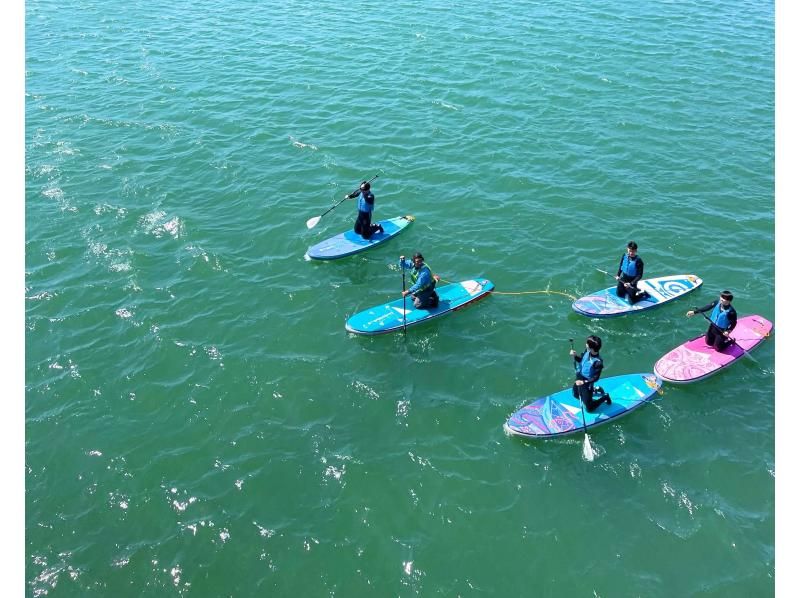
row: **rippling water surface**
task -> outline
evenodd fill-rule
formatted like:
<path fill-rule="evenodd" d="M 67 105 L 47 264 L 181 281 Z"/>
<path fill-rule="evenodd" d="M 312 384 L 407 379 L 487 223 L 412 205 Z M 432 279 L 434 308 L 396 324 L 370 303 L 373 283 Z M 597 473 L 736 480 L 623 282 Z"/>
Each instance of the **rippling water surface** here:
<path fill-rule="evenodd" d="M 668 387 L 655 403 L 590 434 L 599 456 L 583 461 L 580 435 L 550 442 L 524 442 L 504 436 L 502 424 L 517 407 L 571 383 L 568 338 L 601 335 L 607 375 L 650 371 L 659 356 L 705 329 L 703 320 L 682 317 L 686 310 L 731 288 L 740 314 L 759 313 L 774 321 L 773 6 L 760 2 L 419 2 L 91 1 L 26 1 L 26 592 L 32 596 L 141 595 L 446 596 L 765 596 L 774 589 L 774 344 L 704 383 Z M 353 313 L 398 296 L 402 283 L 395 257 L 419 250 L 446 281 L 488 276 L 501 292 L 483 302 L 403 335 L 369 338 L 347 336 L 343 323 Z M 648 276 L 695 272 L 706 280 L 701 290 L 674 305 L 628 318 L 590 320 L 572 312 L 569 299 L 603 287 L 629 239 L 638 241 Z M 418 219 L 401 237 L 371 252 L 336 262 L 308 262 L 307 247 L 352 226 L 354 205 L 345 202 L 309 231 L 304 224 L 374 173 L 378 218 L 412 214 Z"/>

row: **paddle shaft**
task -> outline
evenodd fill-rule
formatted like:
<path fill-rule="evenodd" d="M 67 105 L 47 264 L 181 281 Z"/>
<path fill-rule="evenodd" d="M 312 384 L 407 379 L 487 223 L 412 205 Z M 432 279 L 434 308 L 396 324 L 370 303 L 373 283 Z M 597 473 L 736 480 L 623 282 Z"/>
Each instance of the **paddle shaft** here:
<path fill-rule="evenodd" d="M 343 197 L 347 199 L 352 195 L 356 195 L 354 194 L 358 193 L 361 188 L 360 184 L 356 189 L 354 189 L 352 193 L 349 193 Z M 379 177 L 378 176 L 377 174 L 369 180 L 368 179 L 367 183 L 370 183 Z M 342 203 L 341 201 L 338 203 Z"/>
<path fill-rule="evenodd" d="M 340 205 L 345 201 L 352 195 L 356 193 L 360 188 L 360 186 L 350 194 L 348 194 L 341 200 L 324 212 L 319 216 L 310 219 L 307 223 L 307 228 L 313 228 L 319 221 L 322 217 Z M 366 182 L 371 182 L 380 176 L 377 174 Z"/>
<path fill-rule="evenodd" d="M 328 213 L 337 207 L 342 203 L 348 199 L 348 197 L 345 197 L 330 208 L 321 214 L 318 218 L 320 218 Z"/>
<path fill-rule="evenodd" d="M 584 404 L 579 391 L 578 394 L 578 399 L 581 406 L 583 424 L 585 435 L 588 438 L 588 433 L 585 420 L 585 415 Z M 574 339 L 569 339 L 570 346 L 572 351 L 574 351 Z M 573 361 L 574 364 L 574 358 Z"/>
<path fill-rule="evenodd" d="M 406 334 L 406 311 L 405 278 L 405 269 L 404 264 L 401 264 L 402 276 L 403 305 L 403 329 L 404 337 Z"/>
<path fill-rule="evenodd" d="M 343 199 L 323 213 L 320 217 L 323 216 L 342 203 L 346 200 L 350 198 L 350 196 L 356 194 L 360 189 L 360 184 L 359 187 L 349 194 L 346 195 Z M 380 176 L 377 174 L 370 179 L 365 182 L 370 183 Z"/>
<path fill-rule="evenodd" d="M 623 282 L 623 284 L 629 284 L 629 282 L 624 282 L 619 279 L 616 275 L 612 274 L 609 272 L 596 267 L 595 268 L 596 270 L 609 276 L 620 282 Z"/>

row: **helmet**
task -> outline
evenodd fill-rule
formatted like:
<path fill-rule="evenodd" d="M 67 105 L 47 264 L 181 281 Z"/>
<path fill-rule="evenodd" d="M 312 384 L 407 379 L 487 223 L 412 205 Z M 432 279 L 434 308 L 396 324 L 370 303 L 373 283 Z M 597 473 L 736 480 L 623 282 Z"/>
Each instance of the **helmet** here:
<path fill-rule="evenodd" d="M 370 189 L 370 183 L 366 181 L 363 181 L 360 186 L 360 190 L 365 191 L 369 191 Z"/>

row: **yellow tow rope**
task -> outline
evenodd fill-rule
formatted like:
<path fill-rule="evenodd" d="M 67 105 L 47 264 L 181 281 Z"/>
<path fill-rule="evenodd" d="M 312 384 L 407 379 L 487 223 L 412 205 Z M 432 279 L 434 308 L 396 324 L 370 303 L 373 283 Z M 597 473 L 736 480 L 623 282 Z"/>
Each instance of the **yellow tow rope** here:
<path fill-rule="evenodd" d="M 540 294 L 555 294 L 564 296 L 574 301 L 578 298 L 567 293 L 559 291 L 547 290 L 520 291 L 516 292 L 505 292 L 493 290 L 489 293 L 499 295 L 517 295 Z M 447 284 L 453 284 L 452 282 L 441 278 L 439 280 Z"/>

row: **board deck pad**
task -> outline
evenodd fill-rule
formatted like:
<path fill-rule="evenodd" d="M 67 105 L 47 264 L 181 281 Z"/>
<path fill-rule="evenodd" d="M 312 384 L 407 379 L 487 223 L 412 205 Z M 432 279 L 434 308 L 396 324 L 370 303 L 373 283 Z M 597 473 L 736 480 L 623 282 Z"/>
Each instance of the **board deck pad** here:
<path fill-rule="evenodd" d="M 698 288 L 703 284 L 703 280 L 694 274 L 681 274 L 640 280 L 636 287 L 640 290 L 647 292 L 649 296 L 633 304 L 629 303 L 626 298 L 616 296 L 616 285 L 593 293 L 587 296 L 577 299 L 572 306 L 573 310 L 582 315 L 599 318 L 619 316 L 654 308 L 679 298 Z"/>
<path fill-rule="evenodd" d="M 550 438 L 584 431 L 580 399 L 574 398 L 571 387 L 535 400 L 512 414 L 504 425 L 504 429 L 508 434 L 532 438 Z M 641 373 L 602 378 L 595 384 L 595 388 L 602 387 L 611 398 L 612 404 L 602 404 L 593 412 L 585 411 L 586 428 L 590 429 L 613 421 L 652 400 L 661 387 L 661 381 L 651 373 Z"/>
<path fill-rule="evenodd" d="M 770 336 L 773 326 L 772 322 L 758 315 L 751 315 L 738 318 L 736 326 L 730 336 L 736 339 L 736 343 L 728 346 L 720 352 L 705 344 L 705 334 L 684 343 L 671 351 L 658 360 L 654 368 L 655 374 L 665 381 L 677 383 L 687 383 L 700 380 L 716 373 L 745 356 L 744 350 L 749 352 L 763 342 Z"/>
<path fill-rule="evenodd" d="M 324 260 L 331 260 L 345 257 L 368 250 L 389 240 L 400 233 L 414 221 L 415 217 L 411 215 L 406 215 L 373 223 L 383 225 L 384 233 L 375 233 L 368 239 L 364 239 L 360 234 L 355 233 L 352 229 L 325 240 L 308 248 L 306 255 L 311 259 Z"/>
<path fill-rule="evenodd" d="M 413 307 L 413 300 L 410 296 L 405 299 L 405 306 L 402 298 L 376 306 L 355 314 L 348 319 L 345 326 L 347 331 L 356 334 L 374 335 L 392 332 L 403 329 L 404 321 L 403 314 L 405 309 L 405 326 L 409 327 L 460 309 L 487 296 L 494 288 L 493 283 L 486 279 L 475 279 L 444 285 L 435 289 L 440 299 L 437 307 L 429 309 L 418 309 Z"/>

